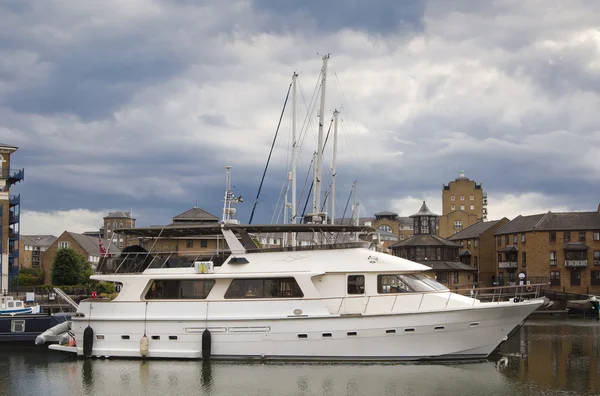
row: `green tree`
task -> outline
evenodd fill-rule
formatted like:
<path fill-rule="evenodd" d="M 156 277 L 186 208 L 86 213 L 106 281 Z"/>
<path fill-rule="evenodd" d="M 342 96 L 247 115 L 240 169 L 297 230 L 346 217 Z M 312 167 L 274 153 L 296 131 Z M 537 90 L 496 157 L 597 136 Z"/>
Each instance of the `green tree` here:
<path fill-rule="evenodd" d="M 85 257 L 71 248 L 62 248 L 57 250 L 57 253 L 52 268 L 52 283 L 55 285 L 61 285 L 61 286 L 82 284 L 88 282 L 89 278 L 92 274 L 92 270 L 90 264 L 86 261 Z"/>
<path fill-rule="evenodd" d="M 24 286 L 40 285 L 44 283 L 43 274 L 43 270 L 39 269 L 29 268 L 21 268 L 19 272 L 19 285 Z"/>

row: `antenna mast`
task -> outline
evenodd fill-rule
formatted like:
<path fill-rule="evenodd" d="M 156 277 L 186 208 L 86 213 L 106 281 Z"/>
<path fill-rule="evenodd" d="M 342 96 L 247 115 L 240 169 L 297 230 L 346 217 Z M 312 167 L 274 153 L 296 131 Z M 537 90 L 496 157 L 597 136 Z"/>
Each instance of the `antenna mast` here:
<path fill-rule="evenodd" d="M 292 160 L 291 183 L 292 192 L 291 213 L 291 224 L 297 224 L 297 208 L 296 185 L 297 152 L 298 149 L 297 144 L 296 128 L 297 120 L 297 80 L 298 74 L 294 72 L 292 80 L 292 145 Z M 296 247 L 296 233 L 291 233 L 291 245 Z"/>

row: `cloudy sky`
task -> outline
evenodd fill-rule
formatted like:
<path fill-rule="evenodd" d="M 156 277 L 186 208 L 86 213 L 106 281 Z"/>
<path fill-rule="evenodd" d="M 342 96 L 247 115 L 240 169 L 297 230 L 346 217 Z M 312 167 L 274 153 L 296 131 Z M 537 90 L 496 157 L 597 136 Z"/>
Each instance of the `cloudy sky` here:
<path fill-rule="evenodd" d="M 230 163 L 236 192 L 246 198 L 238 208 L 239 220 L 247 223 L 293 71 L 299 72 L 299 130 L 301 146 L 298 189 L 303 188 L 312 154 L 316 150 L 317 120 L 313 98 L 324 54 L 331 54 L 325 111 L 328 119 L 335 108 L 341 110 L 338 145 L 337 216 L 342 216 L 354 180 L 358 181 L 361 216 L 388 209 L 405 216 L 417 211 L 424 198 L 433 211 L 441 212 L 441 185 L 457 177 L 461 170 L 484 186 L 489 195 L 490 218 L 557 210 L 595 210 L 600 200 L 600 3 L 596 0 L 500 0 L 480 2 L 461 0 L 311 0 L 284 2 L 277 0 L 114 0 L 92 1 L 48 0 L 1 0 L 0 5 L 0 142 L 20 147 L 13 156 L 12 167 L 25 168 L 25 180 L 12 190 L 22 196 L 22 233 L 28 234 L 97 229 L 108 210 L 132 210 L 140 226 L 163 224 L 195 204 L 219 216 L 224 188 L 224 166 Z M 281 217 L 278 203 L 289 167 L 290 111 L 286 111 L 253 223 L 267 223 Z M 324 191 L 329 189 L 332 137 L 325 152 Z"/>

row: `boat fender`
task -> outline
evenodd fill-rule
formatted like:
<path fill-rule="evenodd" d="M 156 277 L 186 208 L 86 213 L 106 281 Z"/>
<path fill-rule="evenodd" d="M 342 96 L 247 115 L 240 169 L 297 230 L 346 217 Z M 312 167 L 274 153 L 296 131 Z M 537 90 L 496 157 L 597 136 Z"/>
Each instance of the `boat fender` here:
<path fill-rule="evenodd" d="M 93 344 L 94 332 L 92 328 L 88 325 L 85 329 L 83 335 L 83 353 L 84 357 L 89 358 L 92 354 Z"/>
<path fill-rule="evenodd" d="M 211 334 L 209 330 L 207 329 L 206 328 L 202 334 L 202 357 L 205 361 L 206 360 L 210 359 L 211 355 Z"/>
<path fill-rule="evenodd" d="M 144 334 L 140 341 L 140 353 L 142 357 L 146 357 L 148 355 L 149 351 L 149 341 L 148 337 Z"/>

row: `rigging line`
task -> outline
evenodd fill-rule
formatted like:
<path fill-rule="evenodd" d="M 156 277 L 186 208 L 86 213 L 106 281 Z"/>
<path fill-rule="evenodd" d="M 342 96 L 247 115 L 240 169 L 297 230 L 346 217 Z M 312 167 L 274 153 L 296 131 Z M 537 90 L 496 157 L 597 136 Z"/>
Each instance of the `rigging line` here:
<path fill-rule="evenodd" d="M 297 202 L 296 213 L 298 213 L 298 209 L 299 209 L 306 186 L 311 173 L 311 169 L 314 161 L 312 160 L 311 159 L 307 173 L 307 175 L 305 179 L 305 181 L 302 188 L 301 193 L 299 197 Z M 310 195 L 310 189 L 308 195 L 309 197 Z M 311 184 L 311 188 L 312 190 L 312 186 Z M 305 213 L 303 213 L 302 218 L 304 214 Z"/>
<path fill-rule="evenodd" d="M 347 202 L 344 209 L 340 223 L 342 225 L 344 224 L 345 216 L 350 200 L 352 196 L 353 190 L 352 188 L 350 191 L 350 192 Z M 337 236 L 336 237 L 335 242 L 337 242 L 338 237 L 339 233 L 335 235 Z"/>
<path fill-rule="evenodd" d="M 279 209 L 282 198 L 286 189 L 286 184 L 289 182 L 286 180 L 282 186 L 277 203 L 273 212 L 273 215 L 271 219 L 271 224 L 274 224 L 276 214 L 279 210 L 279 214 L 277 214 L 277 223 L 279 220 L 279 216 L 281 215 L 281 211 L 283 208 L 283 206 L 281 207 L 282 209 Z"/>
<path fill-rule="evenodd" d="M 283 117 L 284 113 L 289 97 L 293 82 L 290 82 L 281 113 L 279 119 L 276 131 L 265 167 L 254 203 L 248 225 L 252 223 L 252 222 L 255 211 L 262 188 L 268 167 L 280 127 Z"/>

